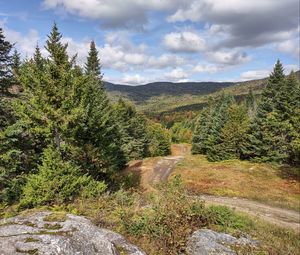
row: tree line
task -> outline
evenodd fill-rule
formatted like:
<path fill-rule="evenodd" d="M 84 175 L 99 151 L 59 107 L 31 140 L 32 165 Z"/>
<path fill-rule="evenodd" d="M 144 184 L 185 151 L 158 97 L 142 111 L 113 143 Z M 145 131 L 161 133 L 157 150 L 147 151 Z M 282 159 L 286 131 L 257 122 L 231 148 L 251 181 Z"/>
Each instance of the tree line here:
<path fill-rule="evenodd" d="M 150 156 L 165 155 L 170 151 L 170 137 L 166 129 L 159 124 L 151 122 L 142 114 L 137 111 L 133 105 L 120 98 L 117 103 L 113 103 L 109 100 L 103 85 L 99 55 L 94 41 L 91 42 L 86 62 L 83 68 L 76 63 L 76 56 L 69 56 L 67 50 L 69 45 L 62 43 L 62 35 L 54 23 L 45 45 L 48 57 L 42 56 L 40 47 L 36 46 L 34 56 L 21 62 L 20 54 L 16 50 L 12 53 L 14 46 L 5 39 L 3 31 L 0 27 L 0 203 L 9 204 L 19 202 L 22 207 L 30 207 L 46 204 L 61 203 L 71 201 L 78 196 L 89 197 L 96 196 L 113 185 L 116 176 L 120 170 L 124 168 L 129 160 Z M 18 88 L 21 92 L 16 94 L 13 88 Z"/>
<path fill-rule="evenodd" d="M 195 154 L 206 154 L 209 160 L 214 161 L 233 159 L 242 159 L 251 160 L 259 162 L 271 162 L 284 163 L 296 165 L 300 165 L 300 88 L 299 81 L 293 71 L 287 76 L 285 76 L 283 67 L 279 60 L 278 60 L 258 101 L 251 90 L 243 103 L 238 104 L 232 96 L 223 94 L 218 100 L 211 100 L 208 105 L 200 114 L 197 119 L 193 134 L 192 143 L 192 152 Z"/>

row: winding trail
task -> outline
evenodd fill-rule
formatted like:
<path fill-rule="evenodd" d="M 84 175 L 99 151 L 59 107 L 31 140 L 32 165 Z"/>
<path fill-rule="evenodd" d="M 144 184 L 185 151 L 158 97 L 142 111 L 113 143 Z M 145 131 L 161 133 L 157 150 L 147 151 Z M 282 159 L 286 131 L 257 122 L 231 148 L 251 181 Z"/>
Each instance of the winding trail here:
<path fill-rule="evenodd" d="M 243 212 L 279 226 L 289 228 L 294 230 L 300 233 L 300 215 L 298 212 L 290 210 L 274 207 L 261 203 L 246 199 L 233 197 L 221 197 L 203 194 L 198 196 L 193 196 L 193 198 L 197 198 L 205 201 L 206 204 L 221 205 L 227 206 L 237 211 Z M 154 190 L 155 185 L 161 182 L 166 182 L 174 169 L 177 163 L 184 159 L 186 155 L 190 154 L 190 146 L 183 144 L 176 144 L 172 146 L 172 156 L 154 158 L 147 162 L 143 161 L 139 161 L 133 171 L 139 171 L 141 181 L 140 184 L 146 191 Z"/>

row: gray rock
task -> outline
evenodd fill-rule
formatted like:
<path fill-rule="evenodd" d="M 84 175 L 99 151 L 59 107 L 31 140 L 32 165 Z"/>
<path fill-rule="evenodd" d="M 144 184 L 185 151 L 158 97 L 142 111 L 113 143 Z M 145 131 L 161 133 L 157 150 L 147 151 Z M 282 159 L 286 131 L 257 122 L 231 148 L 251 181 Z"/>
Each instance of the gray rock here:
<path fill-rule="evenodd" d="M 65 221 L 48 222 L 43 219 L 52 212 L 39 212 L 28 216 L 19 216 L 0 221 L 0 255 L 27 254 L 52 255 L 119 255 L 122 249 L 122 254 L 131 255 L 145 255 L 145 253 L 138 248 L 127 241 L 121 235 L 109 230 L 99 228 L 93 225 L 90 221 L 83 217 L 68 214 Z"/>
<path fill-rule="evenodd" d="M 207 229 L 203 229 L 201 230 L 195 231 L 192 235 L 188 240 L 187 245 L 187 254 L 190 255 L 236 255 L 236 252 L 229 248 L 230 245 L 241 245 L 239 246 L 247 245 L 255 247 L 258 245 L 258 241 L 255 241 L 247 237 L 236 238 L 230 235 L 224 233 L 220 233 Z"/>

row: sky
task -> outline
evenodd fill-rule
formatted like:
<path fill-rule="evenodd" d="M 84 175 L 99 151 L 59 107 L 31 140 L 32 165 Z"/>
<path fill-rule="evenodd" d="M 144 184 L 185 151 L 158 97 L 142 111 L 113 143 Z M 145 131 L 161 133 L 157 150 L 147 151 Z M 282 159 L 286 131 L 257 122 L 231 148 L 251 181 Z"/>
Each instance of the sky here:
<path fill-rule="evenodd" d="M 271 71 L 276 60 L 280 59 L 284 66 L 287 73 L 293 70 L 299 70 L 299 0 L 114 0 L 0 0 L 0 24 L 7 39 L 12 42 L 23 57 L 31 58 L 37 43 L 43 50 L 43 54 L 47 57 L 47 52 L 43 47 L 54 22 L 56 22 L 71 55 L 78 54 L 77 63 L 83 66 L 85 61 L 91 39 L 95 41 L 99 52 L 104 80 L 116 83 L 134 85 L 158 81 L 184 82 L 189 81 L 237 81 L 254 79 L 266 77 Z"/>

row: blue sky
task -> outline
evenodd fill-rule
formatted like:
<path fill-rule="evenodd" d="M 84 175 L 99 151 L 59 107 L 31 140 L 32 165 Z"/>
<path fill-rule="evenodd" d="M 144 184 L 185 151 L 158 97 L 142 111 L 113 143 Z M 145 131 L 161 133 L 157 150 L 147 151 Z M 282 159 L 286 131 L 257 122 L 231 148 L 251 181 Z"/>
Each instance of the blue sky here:
<path fill-rule="evenodd" d="M 239 0 L 97 0 L 46 0 L 42 1 L 34 0 L 0 0 L 0 25 L 3 29 L 7 39 L 16 44 L 16 48 L 21 52 L 23 57 L 31 57 L 37 43 L 42 47 L 54 21 L 56 22 L 63 36 L 63 40 L 68 43 L 70 54 L 78 53 L 78 63 L 82 65 L 85 61 L 90 41 L 95 40 L 98 48 L 105 80 L 117 83 L 134 85 L 157 81 L 234 81 L 261 78 L 267 76 L 278 58 L 282 61 L 287 72 L 299 69 L 299 0 L 253 0 L 249 1 Z M 47 55 L 46 49 L 43 54 Z"/>

